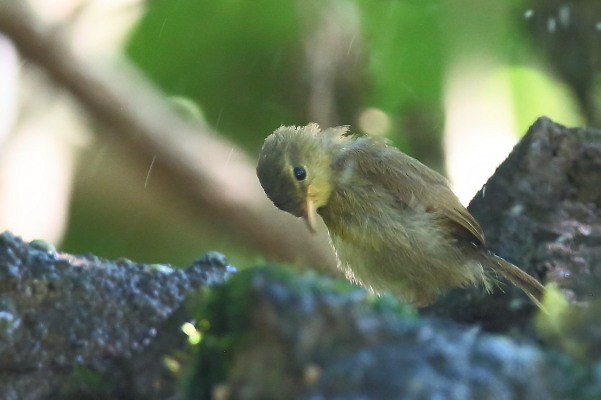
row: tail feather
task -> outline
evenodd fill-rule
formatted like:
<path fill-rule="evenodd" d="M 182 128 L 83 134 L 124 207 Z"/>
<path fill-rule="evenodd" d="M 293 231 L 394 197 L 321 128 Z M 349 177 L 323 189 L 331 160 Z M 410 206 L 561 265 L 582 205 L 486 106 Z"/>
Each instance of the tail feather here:
<path fill-rule="evenodd" d="M 491 253 L 487 258 L 492 269 L 496 272 L 500 274 L 514 285 L 521 289 L 535 304 L 538 308 L 545 312 L 546 312 L 545 308 L 542 304 L 546 288 L 534 278 L 511 263 Z"/>

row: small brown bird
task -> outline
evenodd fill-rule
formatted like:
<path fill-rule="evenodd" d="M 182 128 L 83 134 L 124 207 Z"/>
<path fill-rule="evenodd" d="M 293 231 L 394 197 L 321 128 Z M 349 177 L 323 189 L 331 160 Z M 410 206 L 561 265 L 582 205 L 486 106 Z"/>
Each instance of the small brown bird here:
<path fill-rule="evenodd" d="M 523 290 L 540 308 L 545 289 L 539 282 L 515 266 L 487 250 L 483 233 L 478 223 L 460 202 L 441 175 L 378 138 L 350 135 L 346 126 L 322 130 L 314 123 L 303 127 L 281 127 L 265 139 L 257 167 L 258 178 L 266 194 L 279 209 L 305 219 L 310 230 L 315 231 L 316 213 L 320 215 L 328 228 L 340 267 L 349 279 L 377 292 L 388 291 L 417 307 L 429 305 L 445 290 L 470 284 L 482 284 L 489 290 L 499 274 Z"/>

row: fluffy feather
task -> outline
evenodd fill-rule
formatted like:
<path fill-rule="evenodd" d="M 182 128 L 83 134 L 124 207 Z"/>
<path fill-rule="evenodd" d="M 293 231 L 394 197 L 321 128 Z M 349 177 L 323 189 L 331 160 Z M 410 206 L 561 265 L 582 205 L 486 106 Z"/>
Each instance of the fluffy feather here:
<path fill-rule="evenodd" d="M 429 305 L 445 290 L 470 284 L 482 284 L 489 288 L 497 275 L 501 275 L 523 290 L 539 305 L 545 288 L 536 280 L 512 264 L 490 253 L 485 247 L 485 239 L 479 224 L 461 204 L 450 188 L 444 177 L 380 139 L 349 135 L 347 126 L 321 130 L 315 123 L 304 127 L 281 127 L 266 139 L 260 157 L 257 169 L 259 179 L 266 193 L 278 208 L 310 221 L 315 210 L 323 219 L 327 227 L 341 268 L 349 279 L 377 292 L 385 290 L 417 306 Z M 303 167 L 308 175 L 302 180 L 296 179 L 293 172 L 295 167 Z"/>

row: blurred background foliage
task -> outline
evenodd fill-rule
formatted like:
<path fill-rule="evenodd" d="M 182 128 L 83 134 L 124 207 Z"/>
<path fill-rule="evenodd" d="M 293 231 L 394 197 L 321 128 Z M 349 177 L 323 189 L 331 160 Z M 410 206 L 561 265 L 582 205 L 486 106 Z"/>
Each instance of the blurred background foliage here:
<path fill-rule="evenodd" d="M 158 0 L 144 1 L 118 1 L 88 24 L 79 23 L 77 29 L 99 29 L 121 15 L 127 15 L 122 35 L 104 35 L 105 45 L 127 58 L 164 92 L 167 100 L 186 117 L 204 119 L 214 130 L 242 146 L 255 159 L 265 136 L 282 124 L 303 125 L 312 120 L 324 126 L 344 124 L 373 135 L 384 135 L 408 153 L 449 176 L 466 203 L 535 119 L 544 114 L 565 125 L 594 124 L 598 123 L 598 94 L 601 17 L 598 0 L 581 1 L 515 0 L 484 2 L 477 0 L 219 0 Z M 246 266 L 261 260 L 263 255 L 210 215 L 192 219 L 185 201 L 170 193 L 168 183 L 152 172 L 152 154 L 140 162 L 107 138 L 86 139 L 77 141 L 73 185 L 68 185 L 66 228 L 53 236 L 43 231 L 19 231 L 18 224 L 0 223 L 30 240 L 39 235 L 62 243 L 59 248 L 72 253 L 92 252 L 105 257 L 125 257 L 144 262 L 161 262 L 186 265 L 210 248 L 224 252 L 235 265 Z M 93 1 L 71 1 L 68 11 L 53 19 L 66 25 L 69 18 L 82 18 L 82 9 L 94 10 Z M 68 129 L 80 131 L 97 129 L 86 121 Z M 86 57 L 94 64 L 99 56 L 88 43 Z M 41 14 L 51 8 L 40 0 L 31 3 Z M 462 169 L 454 164 L 466 160 L 473 162 Z"/>

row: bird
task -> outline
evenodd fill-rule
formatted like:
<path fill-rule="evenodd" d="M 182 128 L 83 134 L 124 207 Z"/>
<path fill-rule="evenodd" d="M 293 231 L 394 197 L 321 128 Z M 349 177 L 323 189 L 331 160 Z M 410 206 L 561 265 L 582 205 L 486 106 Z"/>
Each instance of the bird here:
<path fill-rule="evenodd" d="M 503 277 L 523 291 L 541 309 L 545 287 L 530 275 L 487 249 L 484 234 L 478 222 L 460 202 L 443 176 L 390 144 L 386 139 L 350 133 L 348 125 L 322 129 L 315 122 L 304 126 L 281 126 L 266 138 L 261 149 L 256 170 L 259 181 L 267 196 L 277 208 L 304 219 L 310 232 L 315 232 L 318 214 L 324 220 L 340 268 L 348 279 L 376 293 L 388 292 L 417 308 L 428 306 L 449 289 L 469 285 L 483 285 L 489 293 Z"/>

